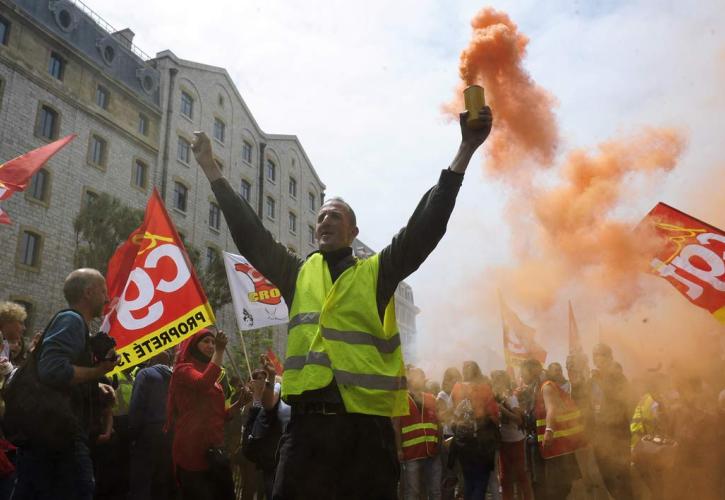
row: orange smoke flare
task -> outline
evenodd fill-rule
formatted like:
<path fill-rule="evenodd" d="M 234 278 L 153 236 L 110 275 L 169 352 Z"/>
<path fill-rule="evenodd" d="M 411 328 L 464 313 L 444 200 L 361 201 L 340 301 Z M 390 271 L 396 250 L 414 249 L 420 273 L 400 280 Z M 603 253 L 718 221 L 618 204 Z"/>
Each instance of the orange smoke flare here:
<path fill-rule="evenodd" d="M 479 12 L 471 22 L 473 32 L 470 44 L 461 54 L 459 71 L 461 79 L 454 103 L 444 106 L 444 110 L 455 117 L 462 106 L 461 94 L 464 87 L 473 84 L 479 84 L 484 87 L 489 105 L 495 110 L 495 128 L 486 148 L 490 159 L 488 166 L 496 173 L 522 166 L 530 159 L 541 165 L 551 165 L 554 159 L 558 143 L 558 128 L 553 111 L 555 100 L 548 92 L 536 84 L 522 66 L 528 40 L 506 14 L 487 7 Z"/>

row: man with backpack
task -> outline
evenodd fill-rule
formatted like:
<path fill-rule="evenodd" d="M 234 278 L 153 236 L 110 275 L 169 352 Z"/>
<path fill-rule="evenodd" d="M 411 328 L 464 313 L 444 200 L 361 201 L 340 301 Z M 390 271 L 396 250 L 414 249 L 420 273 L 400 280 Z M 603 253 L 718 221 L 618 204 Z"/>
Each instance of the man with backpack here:
<path fill-rule="evenodd" d="M 62 310 L 53 317 L 27 364 L 20 368 L 6 388 L 6 425 L 19 447 L 16 485 L 12 496 L 14 500 L 32 499 L 37 500 L 92 499 L 94 491 L 93 467 L 89 446 L 95 426 L 100 424 L 100 407 L 113 399 L 113 390 L 108 386 L 99 384 L 99 379 L 114 368 L 117 361 L 112 338 L 100 334 L 92 339 L 89 334 L 89 322 L 100 316 L 108 300 L 105 279 L 96 269 L 77 269 L 66 278 L 63 290 L 69 309 Z"/>

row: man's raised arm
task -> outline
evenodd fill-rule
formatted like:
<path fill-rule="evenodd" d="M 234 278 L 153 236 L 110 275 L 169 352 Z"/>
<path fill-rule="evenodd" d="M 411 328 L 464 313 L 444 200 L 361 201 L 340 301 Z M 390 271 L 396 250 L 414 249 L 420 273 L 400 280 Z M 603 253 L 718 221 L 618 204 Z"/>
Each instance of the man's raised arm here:
<path fill-rule="evenodd" d="M 279 288 L 286 301 L 290 305 L 297 275 L 303 261 L 290 253 L 284 245 L 276 241 L 273 235 L 264 227 L 263 223 L 249 204 L 236 193 L 224 177 L 219 167 L 213 158 L 211 144 L 207 135 L 202 132 L 195 132 L 196 137 L 192 149 L 198 162 L 210 183 L 215 196 L 221 208 L 233 239 L 240 253 L 249 260 L 254 267 Z"/>
<path fill-rule="evenodd" d="M 434 249 L 444 234 L 465 172 L 474 152 L 488 137 L 492 124 L 491 108 L 483 107 L 479 114 L 484 126 L 477 129 L 469 128 L 467 124 L 468 112 L 460 113 L 461 143 L 457 153 L 448 169 L 442 172 L 438 183 L 424 195 L 407 224 L 380 253 L 380 273 L 377 292 L 378 308 L 382 312 L 401 281 L 414 272 Z"/>

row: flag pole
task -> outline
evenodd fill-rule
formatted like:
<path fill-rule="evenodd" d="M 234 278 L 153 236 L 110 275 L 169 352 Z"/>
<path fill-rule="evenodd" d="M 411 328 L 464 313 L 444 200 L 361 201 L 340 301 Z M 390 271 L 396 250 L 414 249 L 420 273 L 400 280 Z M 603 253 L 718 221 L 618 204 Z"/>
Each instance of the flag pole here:
<path fill-rule="evenodd" d="M 230 361 L 234 371 L 238 378 L 241 380 L 243 379 L 239 370 L 239 369 L 234 361 L 234 360 L 229 351 L 228 347 L 225 347 L 225 352 L 227 356 L 227 357 Z"/>
<path fill-rule="evenodd" d="M 241 342 L 247 366 L 250 380 L 251 380 L 252 376 L 252 373 L 246 346 L 242 330 L 239 331 Z"/>

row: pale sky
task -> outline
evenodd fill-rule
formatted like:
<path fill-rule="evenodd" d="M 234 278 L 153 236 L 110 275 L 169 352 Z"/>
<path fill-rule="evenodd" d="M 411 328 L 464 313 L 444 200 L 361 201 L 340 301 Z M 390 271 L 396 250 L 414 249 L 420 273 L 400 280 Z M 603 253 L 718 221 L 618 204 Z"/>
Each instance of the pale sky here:
<path fill-rule="evenodd" d="M 90 7 L 118 29 L 129 27 L 136 33 L 135 43 L 149 55 L 168 48 L 181 58 L 226 68 L 261 127 L 268 133 L 296 133 L 327 188 L 327 196 L 342 195 L 356 209 L 363 242 L 379 250 L 406 221 L 422 195 L 449 164 L 460 140 L 457 125 L 446 121 L 440 111 L 441 104 L 451 99 L 458 75 L 458 56 L 470 38 L 470 18 L 486 5 L 507 12 L 531 40 L 526 65 L 534 80 L 558 98 L 557 116 L 565 146 L 589 146 L 644 125 L 682 127 L 688 134 L 689 149 L 677 170 L 643 195 L 638 206 L 624 207 L 622 216 L 636 221 L 661 199 L 705 219 L 709 197 L 722 196 L 725 174 L 722 147 L 725 76 L 725 11 L 718 1 L 503 1 L 495 2 L 414 0 L 388 1 L 204 0 L 153 1 L 145 0 L 86 0 Z M 441 299 L 465 294 L 471 276 L 478 276 L 488 264 L 508 261 L 508 228 L 501 218 L 507 195 L 506 187 L 482 175 L 482 157 L 474 157 L 445 237 L 429 260 L 409 280 L 422 311 L 417 324 L 422 339 L 434 338 Z M 470 336 L 483 332 L 492 348 L 500 351 L 500 321 L 497 316 L 465 327 Z M 725 226 L 723 213 L 708 222 Z M 451 328 L 457 329 L 457 318 L 451 318 Z"/>

